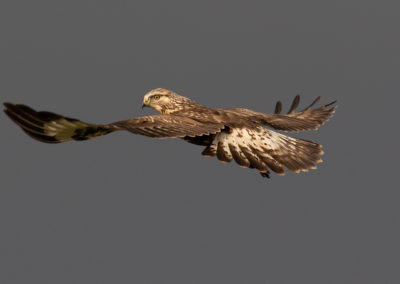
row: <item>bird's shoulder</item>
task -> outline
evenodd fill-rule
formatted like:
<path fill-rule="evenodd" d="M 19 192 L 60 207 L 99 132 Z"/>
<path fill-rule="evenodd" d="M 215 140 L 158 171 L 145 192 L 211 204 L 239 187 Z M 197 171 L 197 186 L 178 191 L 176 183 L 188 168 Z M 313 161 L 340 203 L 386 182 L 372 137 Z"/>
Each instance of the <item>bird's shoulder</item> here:
<path fill-rule="evenodd" d="M 213 108 L 201 106 L 197 106 L 192 108 L 178 111 L 169 115 L 176 117 L 182 117 L 188 118 L 204 123 L 222 123 L 226 125 L 243 125 L 252 124 L 249 118 L 255 114 L 255 112 L 248 109 L 242 108 Z"/>

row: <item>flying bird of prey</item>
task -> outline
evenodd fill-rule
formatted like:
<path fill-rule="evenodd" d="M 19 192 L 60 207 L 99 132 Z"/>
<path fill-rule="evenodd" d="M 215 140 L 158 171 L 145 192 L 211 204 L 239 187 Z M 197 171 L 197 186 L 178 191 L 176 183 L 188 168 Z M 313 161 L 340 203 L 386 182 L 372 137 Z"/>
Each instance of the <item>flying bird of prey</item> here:
<path fill-rule="evenodd" d="M 290 137 L 266 128 L 264 126 L 277 130 L 296 132 L 306 130 L 315 130 L 331 117 L 335 111 L 336 106 L 331 106 L 337 101 L 312 109 L 320 97 L 316 98 L 308 107 L 298 112 L 294 111 L 299 106 L 300 96 L 296 96 L 287 114 L 281 114 L 282 105 L 280 101 L 277 102 L 274 113 L 266 114 L 243 108 L 217 109 L 206 107 L 166 89 L 158 88 L 147 93 L 144 97 L 142 107 L 151 107 L 158 111 L 158 115 L 145 116 L 116 122 L 108 124 L 93 124 L 45 111 L 36 111 L 26 105 L 5 103 L 5 113 L 31 137 L 42 142 L 51 143 L 59 143 L 74 140 L 78 141 L 86 140 L 122 130 L 155 138 L 181 138 L 188 142 L 205 147 L 201 155 L 212 157 L 216 156 L 220 161 L 230 163 L 233 159 L 240 167 L 253 168 L 259 171 L 263 177 L 269 177 L 270 170 L 280 175 L 285 175 L 284 167 L 296 173 L 316 168 L 316 163 L 322 162 L 319 156 L 323 154 L 321 145 L 310 141 Z"/>

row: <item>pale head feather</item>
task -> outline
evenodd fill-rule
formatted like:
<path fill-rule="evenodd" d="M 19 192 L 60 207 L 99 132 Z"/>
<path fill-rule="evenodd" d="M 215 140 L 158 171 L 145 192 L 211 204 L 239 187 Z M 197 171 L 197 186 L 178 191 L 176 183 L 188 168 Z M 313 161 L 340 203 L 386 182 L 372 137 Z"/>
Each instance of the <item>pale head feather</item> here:
<path fill-rule="evenodd" d="M 143 106 L 150 107 L 156 110 L 161 113 L 169 114 L 187 108 L 192 107 L 197 104 L 193 101 L 185 97 L 179 95 L 172 91 L 162 88 L 156 88 L 146 93 L 143 99 Z"/>

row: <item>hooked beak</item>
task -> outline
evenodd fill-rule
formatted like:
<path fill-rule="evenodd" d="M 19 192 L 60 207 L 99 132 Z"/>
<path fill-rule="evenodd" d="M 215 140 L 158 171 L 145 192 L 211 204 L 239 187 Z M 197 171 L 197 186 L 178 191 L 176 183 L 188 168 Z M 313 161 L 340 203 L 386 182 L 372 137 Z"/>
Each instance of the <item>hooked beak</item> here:
<path fill-rule="evenodd" d="M 146 99 L 143 99 L 142 108 L 141 106 L 142 110 L 144 107 L 148 107 L 149 103 L 150 102 Z"/>

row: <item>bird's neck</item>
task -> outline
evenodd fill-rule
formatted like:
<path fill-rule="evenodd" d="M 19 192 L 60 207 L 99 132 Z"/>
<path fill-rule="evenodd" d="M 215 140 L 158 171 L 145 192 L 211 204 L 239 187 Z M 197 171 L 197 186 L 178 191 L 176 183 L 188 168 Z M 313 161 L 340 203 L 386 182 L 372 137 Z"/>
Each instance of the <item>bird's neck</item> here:
<path fill-rule="evenodd" d="M 172 104 L 169 104 L 161 106 L 160 107 L 160 108 L 156 110 L 158 111 L 162 114 L 172 114 L 178 112 L 187 111 L 191 109 L 196 108 L 202 107 L 201 105 L 189 99 L 184 98 L 186 100 L 176 101 Z"/>

